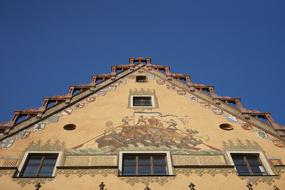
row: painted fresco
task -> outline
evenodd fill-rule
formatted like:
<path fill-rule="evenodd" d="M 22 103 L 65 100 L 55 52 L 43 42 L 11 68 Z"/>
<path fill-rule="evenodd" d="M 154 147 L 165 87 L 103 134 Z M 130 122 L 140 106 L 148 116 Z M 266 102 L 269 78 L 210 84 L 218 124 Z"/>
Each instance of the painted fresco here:
<path fill-rule="evenodd" d="M 169 150 L 176 153 L 190 154 L 214 154 L 221 153 L 222 151 L 208 144 L 209 137 L 207 135 L 201 134 L 196 130 L 190 128 L 190 117 L 187 115 L 180 117 L 171 114 L 167 115 L 157 112 L 136 112 L 131 116 L 124 117 L 119 125 L 116 125 L 111 121 L 106 122 L 106 129 L 103 133 L 72 148 L 69 152 L 74 154 L 81 153 L 87 154 L 106 153 L 115 153 L 124 150 Z"/>

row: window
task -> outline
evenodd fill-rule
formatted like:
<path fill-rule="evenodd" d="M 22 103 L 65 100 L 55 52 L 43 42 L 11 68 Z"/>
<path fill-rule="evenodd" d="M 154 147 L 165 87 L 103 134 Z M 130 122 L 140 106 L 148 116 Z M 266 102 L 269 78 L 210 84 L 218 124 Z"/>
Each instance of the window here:
<path fill-rule="evenodd" d="M 147 82 L 147 77 L 145 76 L 136 76 L 136 82 L 142 83 L 143 82 Z"/>
<path fill-rule="evenodd" d="M 132 102 L 133 104 L 131 105 L 136 106 L 147 106 L 151 107 L 153 106 L 152 97 L 150 96 L 133 96 L 133 102 Z"/>
<path fill-rule="evenodd" d="M 263 165 L 258 153 L 254 154 L 245 154 L 235 153 L 231 153 L 231 155 L 233 162 L 238 174 L 241 175 L 259 175 L 257 176 L 264 175 L 268 175 Z"/>
<path fill-rule="evenodd" d="M 52 177 L 56 164 L 58 156 L 58 153 L 29 153 L 27 156 L 24 164 L 21 171 L 20 172 L 19 177 Z"/>
<path fill-rule="evenodd" d="M 130 176 L 135 175 L 167 175 L 169 174 L 168 170 L 166 154 L 154 154 L 144 153 L 142 154 L 123 154 L 122 169 L 122 175 Z"/>

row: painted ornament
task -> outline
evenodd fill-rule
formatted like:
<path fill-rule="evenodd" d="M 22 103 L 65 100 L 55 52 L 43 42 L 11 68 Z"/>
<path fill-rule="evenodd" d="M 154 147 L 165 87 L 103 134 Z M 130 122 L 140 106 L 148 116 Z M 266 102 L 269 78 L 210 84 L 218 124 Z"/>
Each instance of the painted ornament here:
<path fill-rule="evenodd" d="M 162 85 L 166 84 L 165 83 L 165 81 L 161 79 L 158 79 L 156 80 L 157 84 Z"/>
<path fill-rule="evenodd" d="M 194 102 L 194 101 L 198 101 L 198 98 L 195 96 L 190 96 L 189 99 Z"/>
<path fill-rule="evenodd" d="M 28 130 L 22 130 L 24 131 L 20 131 L 17 135 L 16 139 L 23 139 L 27 138 L 30 134 L 30 131 Z"/>
<path fill-rule="evenodd" d="M 210 104 L 209 104 L 206 102 L 200 101 L 202 102 L 199 102 L 201 106 L 203 106 L 207 108 L 210 108 Z"/>
<path fill-rule="evenodd" d="M 110 90 L 112 91 L 116 90 L 117 86 L 116 84 L 113 84 L 109 86 Z"/>
<path fill-rule="evenodd" d="M 96 95 L 101 96 L 105 96 L 106 95 L 106 91 L 102 91 L 104 90 L 97 92 Z"/>
<path fill-rule="evenodd" d="M 256 134 L 259 135 L 257 136 L 263 139 L 267 139 L 268 137 L 267 133 L 263 132 L 265 131 L 258 130 L 257 132 L 256 130 Z"/>
<path fill-rule="evenodd" d="M 223 110 L 221 110 L 221 109 L 216 107 L 212 107 L 213 114 L 214 113 L 217 115 L 222 115 L 223 114 Z"/>
<path fill-rule="evenodd" d="M 279 140 L 275 139 L 277 140 L 272 140 L 273 144 L 278 147 L 281 148 L 285 148 L 285 143 L 283 141 Z"/>
<path fill-rule="evenodd" d="M 59 116 L 57 115 L 52 115 L 54 116 L 50 116 L 47 120 L 47 122 L 51 123 L 55 123 L 58 122 L 59 118 Z"/>
<path fill-rule="evenodd" d="M 45 123 L 38 123 L 34 125 L 34 127 L 33 131 L 38 132 L 39 132 L 45 129 Z"/>
<path fill-rule="evenodd" d="M 128 76 L 129 79 L 135 79 L 135 76 L 133 75 Z"/>
<path fill-rule="evenodd" d="M 12 146 L 14 142 L 14 139 L 10 138 L 6 138 L 8 139 L 3 140 L 1 144 L 1 148 L 8 148 Z"/>
<path fill-rule="evenodd" d="M 75 107 L 76 109 L 83 108 L 85 104 L 84 102 L 80 102 L 76 104 Z"/>
<path fill-rule="evenodd" d="M 72 112 L 73 111 L 72 108 L 69 108 L 65 109 L 62 113 L 62 115 L 67 116 L 65 115 L 70 115 Z"/>
<path fill-rule="evenodd" d="M 232 115 L 228 114 L 230 115 L 225 115 L 224 117 L 230 122 L 237 123 L 238 121 L 236 117 Z"/>
<path fill-rule="evenodd" d="M 151 74 L 148 74 L 148 79 L 151 80 L 155 79 L 155 75 Z"/>
<path fill-rule="evenodd" d="M 245 130 L 252 130 L 253 128 L 250 124 L 246 123 L 242 124 L 241 127 Z"/>
<path fill-rule="evenodd" d="M 87 98 L 86 101 L 89 102 L 93 102 L 97 99 L 96 98 L 95 96 L 91 96 Z"/>
<path fill-rule="evenodd" d="M 178 91 L 177 89 L 177 94 L 180 95 L 186 95 L 186 92 L 183 90 L 179 89 Z"/>

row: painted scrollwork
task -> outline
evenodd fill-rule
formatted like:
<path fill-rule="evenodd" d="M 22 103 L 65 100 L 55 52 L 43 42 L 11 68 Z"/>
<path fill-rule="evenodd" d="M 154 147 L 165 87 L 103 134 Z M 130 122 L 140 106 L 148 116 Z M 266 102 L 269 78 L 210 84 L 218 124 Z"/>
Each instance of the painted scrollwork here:
<path fill-rule="evenodd" d="M 52 181 L 55 179 L 53 178 L 12 178 L 13 182 L 14 181 L 23 187 L 26 185 L 31 184 L 35 185 L 39 183 L 42 184 L 46 184 L 44 183 Z"/>
<path fill-rule="evenodd" d="M 181 174 L 189 177 L 190 175 L 195 174 L 201 177 L 202 176 L 206 174 L 213 176 L 220 174 L 220 175 L 227 176 L 230 174 L 232 174 L 236 173 L 234 169 L 235 168 L 176 168 L 174 171 L 176 175 L 179 174 Z"/>
<path fill-rule="evenodd" d="M 10 176 L 14 174 L 14 170 L 10 170 L 4 169 L 5 170 L 1 169 L 0 170 L 0 177 L 4 176 L 5 175 L 10 175 Z"/>
<path fill-rule="evenodd" d="M 246 140 L 243 142 L 242 140 L 238 139 L 237 138 L 236 142 L 235 142 L 231 140 L 226 141 L 228 142 L 224 141 L 223 140 L 223 144 L 224 150 L 233 150 L 237 151 L 242 150 L 262 150 L 262 149 L 258 143 L 249 141 L 250 140 Z"/>
<path fill-rule="evenodd" d="M 269 185 L 272 185 L 275 181 L 280 179 L 280 176 L 278 175 L 274 176 L 240 176 L 238 177 L 242 180 L 247 180 L 248 182 L 253 184 L 256 185 L 259 183 L 265 183 Z"/>
<path fill-rule="evenodd" d="M 105 177 L 107 177 L 109 175 L 115 175 L 119 172 L 118 171 L 117 169 L 58 169 L 57 171 L 57 175 L 64 175 L 65 177 L 69 177 L 71 175 L 75 175 L 79 177 L 81 177 L 87 175 L 93 177 L 95 177 L 97 175 L 101 175 Z"/>
<path fill-rule="evenodd" d="M 120 177 L 121 180 L 124 181 L 132 186 L 133 186 L 137 183 L 142 183 L 146 185 L 149 185 L 151 183 L 157 183 L 161 185 L 163 185 L 167 183 L 168 181 L 173 180 L 176 178 L 173 176 L 145 176 L 147 177 L 141 176 L 132 176 L 130 177 Z"/>
<path fill-rule="evenodd" d="M 27 147 L 25 151 L 61 151 L 65 149 L 65 142 L 61 142 L 58 140 L 57 140 L 53 142 L 50 139 L 48 140 L 44 143 L 40 140 L 39 140 L 36 142 L 32 141 L 28 147 Z"/>

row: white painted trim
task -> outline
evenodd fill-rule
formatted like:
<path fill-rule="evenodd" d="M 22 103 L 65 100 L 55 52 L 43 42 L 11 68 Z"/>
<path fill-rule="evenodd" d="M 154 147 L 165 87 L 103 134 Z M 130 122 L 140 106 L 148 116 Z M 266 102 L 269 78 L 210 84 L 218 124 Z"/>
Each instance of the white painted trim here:
<path fill-rule="evenodd" d="M 166 154 L 167 170 L 168 174 L 166 175 L 173 175 L 173 171 L 172 164 L 171 156 L 169 151 L 120 151 L 119 154 L 119 171 L 120 175 L 122 173 L 123 161 L 123 154 Z"/>
<path fill-rule="evenodd" d="M 261 151 L 228 151 L 226 152 L 231 165 L 234 166 L 235 166 L 233 160 L 231 156 L 232 153 L 243 154 L 258 154 L 263 166 L 265 169 L 267 173 L 267 175 L 275 175 L 270 166 L 270 165 L 267 160 L 263 152 Z M 236 168 L 235 169 L 237 172 Z"/>
<path fill-rule="evenodd" d="M 145 108 L 154 108 L 155 106 L 155 99 L 153 95 L 131 95 L 130 106 L 133 108 L 142 108 L 140 107 Z M 133 103 L 133 98 L 135 97 L 151 97 L 151 101 L 152 105 L 150 106 L 134 106 Z"/>
<path fill-rule="evenodd" d="M 19 166 L 18 167 L 19 174 L 18 172 L 17 176 L 18 178 L 23 168 L 29 154 L 44 154 L 57 153 L 58 155 L 57 159 L 52 175 L 52 177 L 54 177 L 56 172 L 56 167 L 59 166 L 62 160 L 63 154 L 61 151 L 26 151 L 22 160 Z"/>

